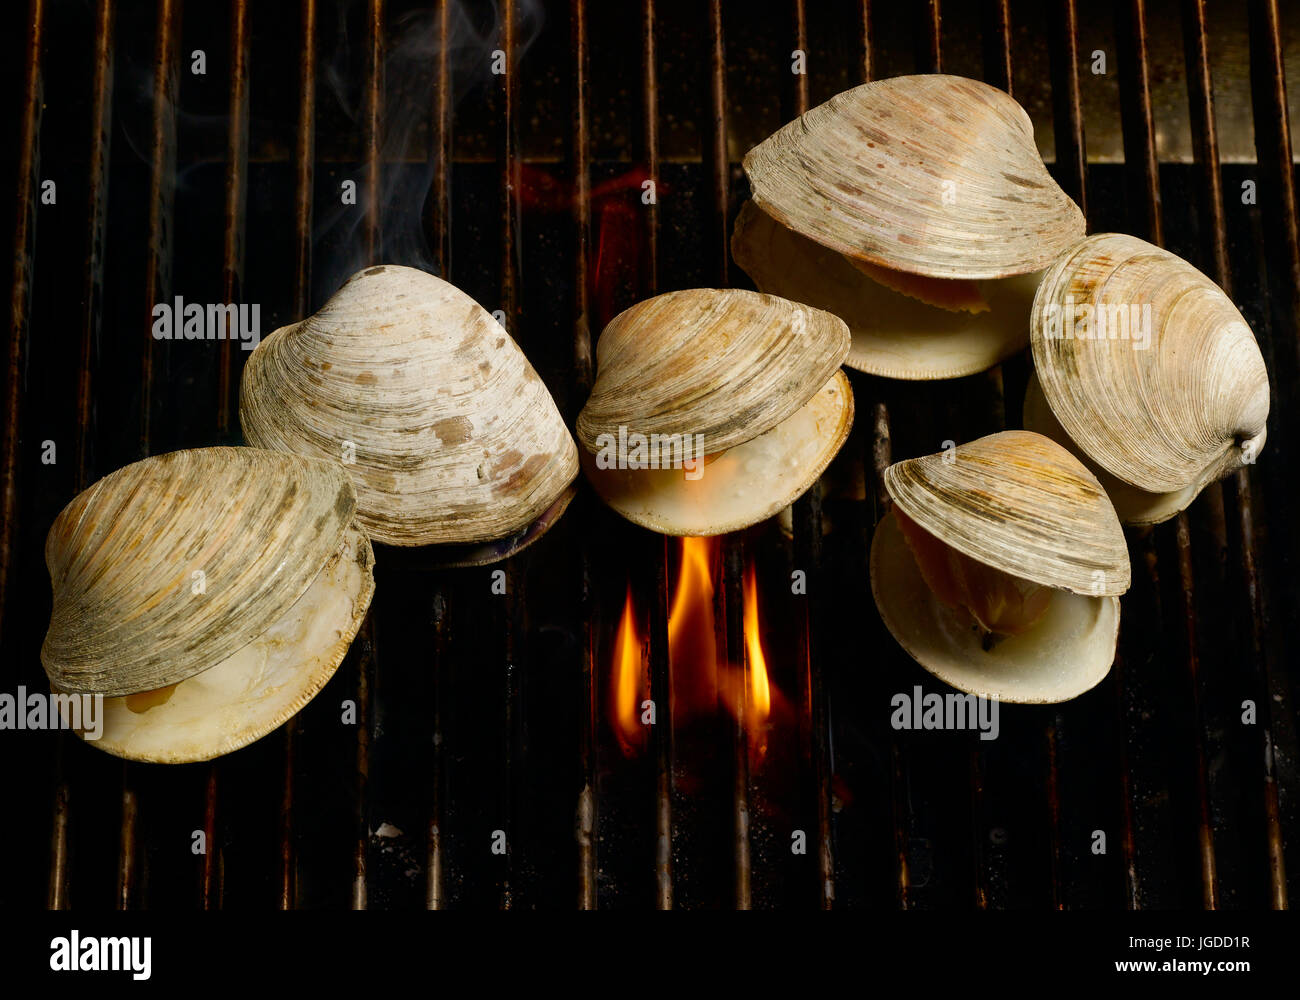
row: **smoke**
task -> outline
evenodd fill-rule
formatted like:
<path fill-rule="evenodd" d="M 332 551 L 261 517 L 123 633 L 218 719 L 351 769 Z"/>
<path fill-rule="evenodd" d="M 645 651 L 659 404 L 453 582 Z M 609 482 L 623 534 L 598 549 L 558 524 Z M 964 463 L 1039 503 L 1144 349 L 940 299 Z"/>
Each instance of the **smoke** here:
<path fill-rule="evenodd" d="M 367 255 L 364 234 L 364 166 L 359 164 L 357 174 L 333 179 L 336 184 L 347 178 L 357 182 L 357 205 L 338 204 L 318 216 L 314 242 L 314 269 L 319 300 L 336 290 L 353 272 L 374 263 L 395 263 L 438 273 L 425 225 L 425 207 L 435 175 L 432 153 L 435 94 L 440 47 L 446 44 L 451 107 L 453 111 L 467 93 L 491 80 L 494 54 L 502 45 L 501 9 L 496 3 L 469 3 L 449 0 L 445 40 L 435 10 L 410 11 L 390 25 L 384 63 L 384 91 L 380 136 L 380 245 L 373 260 Z M 320 82 L 329 88 L 348 118 L 362 129 L 365 72 L 364 51 L 369 41 L 364 32 L 349 31 L 349 9 L 355 10 L 358 2 L 340 7 L 334 52 L 321 63 Z M 515 4 L 515 65 L 508 68 L 511 73 L 543 27 L 543 12 L 539 0 Z M 329 181 L 319 176 L 318 186 Z"/>
<path fill-rule="evenodd" d="M 383 103 L 380 130 L 381 189 L 379 195 L 381 243 L 377 261 L 368 260 L 364 239 L 365 203 L 363 164 L 351 172 L 333 172 L 318 158 L 315 172 L 316 204 L 313 247 L 315 302 L 333 292 L 350 274 L 373 262 L 397 263 L 438 272 L 424 226 L 425 207 L 434 175 L 432 152 L 434 102 L 440 46 L 446 44 L 451 110 L 475 88 L 493 80 L 493 53 L 502 46 L 502 10 L 495 0 L 447 0 L 447 29 L 444 41 L 435 10 L 423 9 L 407 13 L 386 24 Z M 339 0 L 333 26 L 322 20 L 317 29 L 318 151 L 323 146 L 321 96 L 331 95 L 347 120 L 361 134 L 368 40 L 366 0 Z M 133 114 L 116 116 L 115 127 L 128 149 L 143 163 L 152 161 L 150 124 L 154 99 L 153 49 L 119 45 L 117 64 L 118 88 L 133 106 Z M 199 114 L 177 105 L 163 112 L 174 115 L 177 136 L 188 146 L 224 148 L 230 125 L 227 114 Z M 515 65 L 508 68 L 511 73 L 540 33 L 545 18 L 540 0 L 515 0 Z M 297 37 L 275 50 L 280 40 L 258 35 L 255 23 L 249 61 L 299 56 Z M 176 192 L 186 191 L 204 164 L 179 165 L 173 177 Z M 191 51 L 178 40 L 178 86 L 183 88 L 190 72 Z M 339 186 L 344 179 L 357 182 L 356 204 L 342 205 Z M 258 118 L 259 96 L 255 82 L 250 89 L 250 127 L 268 123 Z M 228 61 L 224 50 L 209 53 L 209 73 L 220 74 Z"/>

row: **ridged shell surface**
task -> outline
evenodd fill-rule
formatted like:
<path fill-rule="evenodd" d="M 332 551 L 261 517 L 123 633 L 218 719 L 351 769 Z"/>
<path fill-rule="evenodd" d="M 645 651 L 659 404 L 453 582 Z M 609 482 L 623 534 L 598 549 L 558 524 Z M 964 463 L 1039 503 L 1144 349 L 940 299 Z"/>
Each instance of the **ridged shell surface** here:
<path fill-rule="evenodd" d="M 1031 322 L 1031 342 L 1037 376 L 1052 411 L 1070 437 L 1086 455 L 1117 478 L 1146 491 L 1164 493 L 1202 485 L 1257 457 L 1264 441 L 1270 401 L 1268 375 L 1254 334 L 1226 294 L 1197 268 L 1161 248 L 1126 234 L 1100 234 L 1089 237 L 1050 268 L 1036 295 Z"/>
<path fill-rule="evenodd" d="M 743 160 L 755 204 L 783 225 L 839 253 L 899 271 L 946 278 L 995 278 L 1039 270 L 1085 234 L 1083 214 L 1048 174 L 1037 149 L 1029 114 L 1005 92 L 977 81 L 949 75 L 937 74 L 889 78 L 850 89 L 802 115 L 750 150 Z"/>
<path fill-rule="evenodd" d="M 1033 582 L 1089 596 L 1117 595 L 1129 589 L 1130 567 L 1125 540 L 1116 514 L 1098 480 L 1069 452 L 1043 435 L 1022 431 L 1007 431 L 984 437 L 942 453 L 896 463 L 885 471 L 885 485 L 895 504 L 930 534 L 975 560 Z"/>
<path fill-rule="evenodd" d="M 702 436 L 703 454 L 717 454 L 754 438 L 790 417 L 823 388 L 847 356 L 851 337 L 843 321 L 829 313 L 771 295 L 736 289 L 692 289 L 664 294 L 636 304 L 613 319 L 601 334 L 597 348 L 598 375 L 589 399 L 577 420 L 577 435 L 585 450 L 597 452 L 601 434 L 618 435 L 621 426 L 629 433 Z"/>
<path fill-rule="evenodd" d="M 53 609 L 41 656 L 52 685 L 62 691 L 117 696 L 151 690 L 178 683 L 226 659 L 267 630 L 298 600 L 334 555 L 354 517 L 357 498 L 344 470 L 336 464 L 248 448 L 222 447 L 179 451 L 151 457 L 111 473 L 77 496 L 56 519 L 47 537 L 45 555 L 53 587 Z"/>
<path fill-rule="evenodd" d="M 418 269 L 382 264 L 357 273 L 312 318 L 276 331 L 258 346 L 244 368 L 239 412 L 246 437 L 256 446 L 344 462 L 357 487 L 359 519 L 373 539 L 395 546 L 485 542 L 517 532 L 548 510 L 578 473 L 577 450 L 549 392 L 518 346 L 489 313 L 456 287 Z"/>

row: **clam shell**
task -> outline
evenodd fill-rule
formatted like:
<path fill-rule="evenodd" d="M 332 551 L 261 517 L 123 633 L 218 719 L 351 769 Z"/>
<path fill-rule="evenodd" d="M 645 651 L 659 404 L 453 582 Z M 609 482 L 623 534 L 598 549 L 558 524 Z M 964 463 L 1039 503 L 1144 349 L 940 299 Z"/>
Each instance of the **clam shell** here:
<path fill-rule="evenodd" d="M 918 301 L 869 279 L 841 254 L 779 224 L 752 202 L 743 204 L 731 240 L 733 258 L 761 290 L 823 309 L 845 320 L 852 338 L 845 365 L 881 377 L 915 380 L 955 378 L 984 371 L 1029 346 L 1029 316 L 1041 271 L 978 283 L 991 309 L 977 314 L 952 312 Z"/>
<path fill-rule="evenodd" d="M 373 539 L 392 545 L 463 544 L 489 541 L 519 532 L 548 510 L 578 473 L 577 450 L 548 390 L 513 340 L 489 313 L 457 288 L 420 270 L 386 264 L 358 272 L 314 315 L 264 338 L 245 365 L 240 396 L 240 419 L 249 443 L 281 451 L 346 461 L 345 443 L 351 442 L 355 460 L 346 465 L 357 487 L 359 519 Z"/>
<path fill-rule="evenodd" d="M 873 596 L 885 626 L 909 655 L 933 675 L 963 692 L 1007 702 L 1043 704 L 1067 701 L 1092 688 L 1106 676 L 1114 660 L 1120 616 L 1118 596 L 1090 597 L 1055 589 L 1044 617 L 1027 633 L 1003 638 L 990 649 L 985 649 L 978 629 L 973 628 L 969 614 L 944 604 L 927 586 L 891 510 L 880 522 L 873 537 L 870 556 L 870 573 Z"/>
<path fill-rule="evenodd" d="M 1225 293 L 1194 267 L 1169 252 L 1129 235 L 1097 234 L 1079 244 L 1049 269 L 1036 295 L 1031 322 L 1031 342 L 1038 380 L 1053 414 L 1080 451 L 1116 478 L 1150 493 L 1198 492 L 1205 484 L 1254 459 L 1265 439 L 1270 390 L 1264 362 L 1251 330 Z M 1097 337 L 1099 314 L 1107 317 L 1104 340 Z M 1149 330 L 1141 320 L 1149 306 Z M 1126 329 L 1118 324 L 1121 313 L 1129 321 Z M 1135 328 L 1150 335 L 1134 338 Z"/>
<path fill-rule="evenodd" d="M 1044 436 L 1026 431 L 1005 431 L 964 444 L 948 452 L 896 463 L 885 470 L 885 487 L 896 505 L 928 532 L 972 559 L 1036 583 L 1089 596 L 1119 595 L 1129 588 L 1130 566 L 1122 529 L 1105 491 L 1084 465 L 1064 448 Z"/>
<path fill-rule="evenodd" d="M 577 438 L 588 452 L 600 451 L 602 434 L 618 440 L 621 427 L 630 434 L 691 435 L 684 457 L 695 456 L 696 435 L 703 435 L 703 454 L 718 454 L 765 433 L 793 415 L 824 387 L 847 355 L 850 337 L 843 321 L 826 312 L 769 295 L 737 289 L 692 289 L 660 295 L 635 305 L 614 318 L 600 336 L 597 347 L 598 374 L 590 397 L 577 419 Z"/>
<path fill-rule="evenodd" d="M 60 691 L 121 696 L 179 683 L 231 657 L 266 632 L 298 601 L 341 547 L 356 513 L 356 495 L 340 465 L 252 449 L 223 447 L 173 452 L 145 459 L 109 474 L 74 499 L 57 517 L 47 537 L 45 553 L 53 588 L 53 611 L 40 656 L 53 687 Z"/>
<path fill-rule="evenodd" d="M 699 480 L 686 480 L 683 469 L 598 469 L 595 456 L 584 451 L 582 457 L 583 472 L 604 501 L 627 519 L 651 530 L 670 535 L 708 536 L 739 530 L 779 513 L 813 485 L 846 440 L 853 422 L 853 398 L 849 381 L 842 371 L 836 371 L 822 389 L 787 419 L 762 434 L 728 450 L 704 466 Z"/>
<path fill-rule="evenodd" d="M 1165 493 L 1155 493 L 1142 490 L 1115 477 L 1082 454 L 1056 418 L 1047 402 L 1035 373 L 1031 372 L 1028 380 L 1023 408 L 1023 421 L 1025 429 L 1045 435 L 1077 455 L 1096 477 L 1108 495 L 1121 522 L 1127 525 L 1147 525 L 1159 523 L 1172 517 L 1189 506 L 1199 493 L 1199 486 L 1190 485 L 1182 489 Z"/>
<path fill-rule="evenodd" d="M 977 81 L 937 73 L 880 80 L 843 92 L 791 122 L 748 152 L 743 161 L 756 205 L 779 223 L 840 254 L 901 271 L 941 278 L 996 278 L 1040 270 L 1085 233 L 1083 214 L 1050 177 L 1038 153 L 1029 114 L 1005 92 Z"/>
<path fill-rule="evenodd" d="M 368 539 L 353 525 L 345 533 L 340 547 L 302 596 L 270 628 L 222 662 L 179 683 L 165 702 L 138 713 L 129 708 L 124 698 L 104 699 L 102 730 L 93 745 L 123 758 L 163 763 L 183 763 L 211 759 L 249 744 L 283 724 L 312 699 L 333 675 L 361 624 L 373 593 L 373 557 Z M 89 740 L 92 735 L 83 729 L 79 734 Z"/>

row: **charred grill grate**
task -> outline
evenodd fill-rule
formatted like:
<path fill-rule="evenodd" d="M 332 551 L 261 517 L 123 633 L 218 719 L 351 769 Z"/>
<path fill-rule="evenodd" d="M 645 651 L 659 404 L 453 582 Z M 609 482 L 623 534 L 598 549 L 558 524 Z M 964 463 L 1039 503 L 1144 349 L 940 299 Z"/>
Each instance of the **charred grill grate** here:
<path fill-rule="evenodd" d="M 270 10 L 158 0 L 155 10 L 32 0 L 24 30 L 8 35 L 15 252 L 4 421 L 0 599 L 4 686 L 44 687 L 38 653 L 49 602 L 42 561 L 43 532 L 67 498 L 116 466 L 157 451 L 237 440 L 240 351 L 229 341 L 182 350 L 145 335 L 150 305 L 176 295 L 262 303 L 262 332 L 309 314 L 350 269 L 383 260 L 426 265 L 498 310 L 572 419 L 592 384 L 595 335 L 619 308 L 664 289 L 745 281 L 730 265 L 729 228 L 746 191 L 728 129 L 762 133 L 848 85 L 895 72 L 962 71 L 1019 94 L 1021 56 L 1049 72 L 1056 178 L 1089 215 L 1090 230 L 1120 229 L 1172 247 L 1230 290 L 1257 331 L 1274 375 L 1274 419 L 1264 463 L 1208 490 L 1189 513 L 1152 531 L 1130 532 L 1135 570 L 1116 667 L 1100 688 L 1065 706 L 1005 709 L 997 742 L 897 733 L 887 725 L 890 693 L 937 685 L 908 662 L 876 621 L 866 577 L 866 547 L 886 500 L 879 474 L 891 460 L 1017 424 L 1026 360 L 953 383 L 897 385 L 853 373 L 858 420 L 837 466 L 851 489 L 814 488 L 794 506 L 792 542 L 767 525 L 724 541 L 716 600 L 721 644 L 741 660 L 741 572 L 752 557 L 765 586 L 775 683 L 789 707 L 759 756 L 751 733 L 724 712 L 704 721 L 673 718 L 667 632 L 676 547 L 625 524 L 583 494 L 545 543 L 504 564 L 506 594 L 493 593 L 491 570 L 434 571 L 413 554 L 380 552 L 377 600 L 337 678 L 284 730 L 215 763 L 158 769 L 119 762 L 59 734 L 6 735 L 14 781 L 0 851 L 27 862 L 0 902 L 68 907 L 538 907 L 543 906 L 1286 907 L 1290 888 L 1282 846 L 1296 836 L 1296 674 L 1282 634 L 1299 595 L 1289 572 L 1299 548 L 1285 493 L 1297 426 L 1288 389 L 1295 384 L 1300 251 L 1278 2 L 1247 3 L 1248 62 L 1229 67 L 1233 87 L 1250 87 L 1256 163 L 1221 165 L 1207 4 L 1123 0 L 1105 9 L 1124 166 L 1089 162 L 1084 135 L 1087 58 L 1076 2 L 859 4 L 642 2 L 635 6 L 501 2 L 497 13 L 444 1 L 422 10 L 382 0 Z M 607 730 L 609 636 L 629 582 L 642 617 L 649 690 L 659 712 L 640 755 L 623 755 Z M 1160 160 L 1150 24 L 1180 27 L 1193 163 Z M 784 594 L 792 569 L 808 573 L 808 598 Z M 810 76 L 787 71 L 790 51 L 808 52 Z M 1235 205 L 1241 181 L 1257 183 L 1257 206 Z M 356 181 L 357 204 L 340 208 L 342 181 Z M 656 182 L 657 203 L 642 204 L 642 181 Z M 483 72 L 494 48 L 510 71 Z M 44 440 L 56 442 L 56 463 L 40 462 Z"/>

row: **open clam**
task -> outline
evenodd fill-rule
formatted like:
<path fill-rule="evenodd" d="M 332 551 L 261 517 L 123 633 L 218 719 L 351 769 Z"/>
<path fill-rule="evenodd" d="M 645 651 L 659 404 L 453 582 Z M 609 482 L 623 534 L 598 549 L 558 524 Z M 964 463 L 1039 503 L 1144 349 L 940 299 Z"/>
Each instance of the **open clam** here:
<path fill-rule="evenodd" d="M 871 588 L 884 624 L 912 658 L 942 681 L 969 693 L 1011 702 L 1050 703 L 1071 699 L 1098 684 L 1114 660 L 1119 620 L 1119 595 L 1129 588 L 1130 568 L 1121 526 L 1101 485 L 1073 455 L 1047 438 L 1030 432 L 1010 431 L 991 435 L 939 454 L 897 463 L 886 469 L 885 484 L 894 505 L 876 528 L 870 555 Z"/>
<path fill-rule="evenodd" d="M 825 309 L 845 319 L 853 336 L 846 364 L 871 374 L 904 379 L 953 378 L 986 369 L 1027 346 L 1029 312 L 1041 270 L 1085 233 L 1083 214 L 1050 177 L 1038 153 L 1029 116 L 1007 93 L 977 81 L 936 74 L 885 79 L 847 90 L 780 129 L 744 156 L 753 199 L 743 207 L 731 239 L 734 259 L 762 290 Z"/>
<path fill-rule="evenodd" d="M 53 611 L 40 656 L 54 691 L 103 697 L 103 727 L 95 746 L 124 758 L 171 763 L 209 759 L 242 747 L 276 728 L 302 708 L 332 676 L 360 626 L 374 590 L 373 558 L 368 540 L 357 524 L 355 491 L 340 465 L 253 449 L 224 447 L 173 452 L 145 459 L 110 474 L 76 497 L 57 517 L 46 540 L 46 559 L 53 586 Z"/>
<path fill-rule="evenodd" d="M 1034 303 L 1031 326 L 1035 376 L 1025 399 L 1025 426 L 1047 434 L 1073 450 L 1097 473 L 1125 523 L 1154 524 L 1184 510 L 1207 484 L 1254 460 L 1265 442 L 1270 396 L 1267 370 L 1254 335 L 1227 295 L 1205 275 L 1173 254 L 1137 238 L 1119 234 L 1097 234 L 1077 245 L 1047 271 Z"/>
<path fill-rule="evenodd" d="M 374 541 L 403 546 L 447 545 L 454 561 L 465 562 L 463 547 L 512 538 L 531 541 L 539 534 L 531 526 L 552 524 L 567 502 L 566 489 L 578 473 L 577 450 L 551 395 L 518 346 L 488 312 L 454 286 L 417 269 L 384 264 L 356 273 L 313 317 L 275 331 L 260 343 L 244 367 L 239 413 L 246 438 L 256 446 L 343 462 L 357 487 L 359 520 Z M 478 562 L 511 554 L 520 544 L 476 548 Z"/>
<path fill-rule="evenodd" d="M 849 334 L 843 322 L 831 314 L 769 295 L 734 289 L 694 289 L 661 295 L 632 306 L 609 322 L 597 344 L 598 375 L 590 398 L 576 421 L 584 472 L 602 499 L 632 522 L 670 535 L 711 535 L 737 530 L 775 515 L 812 485 L 843 444 L 853 420 L 852 390 L 840 366 L 848 350 Z"/>

